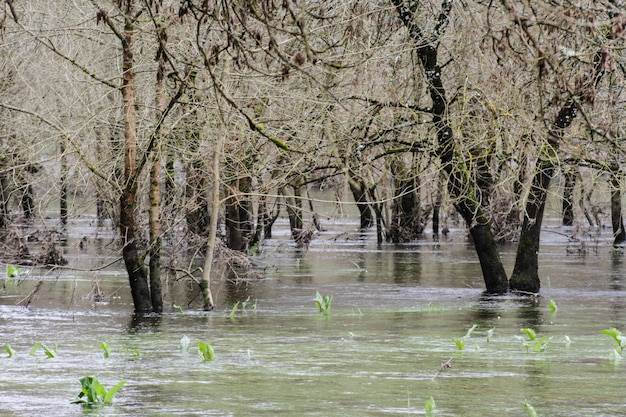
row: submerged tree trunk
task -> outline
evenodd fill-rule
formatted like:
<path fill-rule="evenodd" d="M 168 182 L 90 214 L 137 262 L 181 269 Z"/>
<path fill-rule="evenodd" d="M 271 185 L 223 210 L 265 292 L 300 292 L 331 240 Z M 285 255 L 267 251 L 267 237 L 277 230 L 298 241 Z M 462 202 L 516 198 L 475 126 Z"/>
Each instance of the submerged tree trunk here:
<path fill-rule="evenodd" d="M 550 137 L 541 147 L 527 201 L 516 257 L 514 269 L 510 281 L 510 288 L 515 291 L 537 293 L 540 288 L 540 279 L 538 273 L 538 259 L 540 235 L 548 189 L 558 163 L 557 153 L 560 139 L 563 135 L 563 130 L 571 125 L 577 113 L 577 105 L 575 99 L 570 99 L 561 109 L 553 125 Z"/>
<path fill-rule="evenodd" d="M 211 288 L 211 276 L 217 238 L 218 226 L 218 214 L 220 206 L 220 162 L 222 155 L 225 137 L 219 137 L 216 142 L 213 158 L 213 163 L 212 170 L 213 180 L 211 200 L 211 213 L 208 233 L 207 244 L 203 269 L 203 274 L 200 283 L 203 299 L 203 309 L 208 312 L 214 308 L 214 301 Z"/>
<path fill-rule="evenodd" d="M 225 203 L 226 247 L 239 251 L 245 251 L 248 247 L 251 239 L 252 229 L 252 209 L 249 194 L 251 190 L 252 182 L 251 177 L 243 177 L 234 179 L 227 189 L 230 195 Z"/>
<path fill-rule="evenodd" d="M 137 244 L 135 211 L 137 204 L 137 177 L 136 172 L 137 134 L 135 100 L 135 92 L 133 58 L 133 36 L 135 28 L 133 24 L 134 6 L 134 0 L 125 0 L 124 6 L 125 20 L 122 44 L 122 62 L 123 66 L 122 85 L 122 95 L 124 115 L 124 184 L 122 194 L 120 198 L 120 230 L 124 245 L 122 252 L 123 259 L 128 273 L 130 287 L 136 313 L 146 313 L 152 310 L 151 296 L 143 257 L 139 256 Z"/>
<path fill-rule="evenodd" d="M 150 288 L 152 307 L 153 311 L 159 313 L 163 311 L 163 306 L 161 284 L 161 251 L 162 247 L 161 230 L 160 199 L 162 152 L 163 135 L 160 126 L 160 120 L 163 116 L 165 108 L 165 89 L 164 85 L 165 69 L 165 57 L 164 44 L 166 40 L 166 36 L 164 29 L 158 31 L 157 36 L 158 45 L 157 60 L 158 67 L 156 77 L 155 89 L 156 119 L 157 125 L 155 150 L 152 156 L 152 165 L 150 171 L 150 178 L 149 199 L 150 203 L 149 216 L 150 245 L 149 254 L 149 266 Z"/>
<path fill-rule="evenodd" d="M 356 203 L 356 205 L 360 215 L 360 228 L 365 229 L 370 228 L 374 223 L 374 218 L 371 207 L 370 207 L 367 196 L 367 187 L 364 182 L 364 180 L 356 175 L 351 169 L 346 174 L 350 190 Z"/>
<path fill-rule="evenodd" d="M 443 2 L 436 28 L 430 36 L 425 35 L 414 19 L 415 14 L 418 6 L 417 2 L 411 2 L 408 7 L 403 0 L 392 0 L 397 11 L 415 45 L 418 57 L 423 67 L 432 104 L 433 123 L 438 142 L 437 154 L 448 177 L 448 190 L 451 197 L 456 201 L 455 205 L 469 227 L 480 262 L 487 292 L 498 293 L 506 292 L 508 288 L 507 277 L 489 224 L 477 197 L 476 184 L 471 184 L 471 176 L 466 166 L 455 155 L 456 146 L 449 116 L 449 105 L 441 75 L 442 69 L 438 63 L 438 38 L 448 23 L 452 2 Z"/>
<path fill-rule="evenodd" d="M 391 223 L 388 238 L 395 243 L 411 241 L 417 238 L 423 232 L 425 219 L 422 219 L 422 215 L 421 204 L 419 196 L 419 178 L 411 176 L 401 160 L 395 159 L 391 164 L 391 169 L 393 180 L 395 184 Z"/>
<path fill-rule="evenodd" d="M 292 236 L 298 247 L 306 246 L 309 242 L 303 240 L 304 236 L 303 235 L 304 230 L 303 227 L 303 216 L 302 205 L 301 186 L 292 186 L 293 192 L 293 196 L 287 195 L 284 189 L 281 192 L 285 199 L 285 204 L 290 224 L 290 228 Z"/>

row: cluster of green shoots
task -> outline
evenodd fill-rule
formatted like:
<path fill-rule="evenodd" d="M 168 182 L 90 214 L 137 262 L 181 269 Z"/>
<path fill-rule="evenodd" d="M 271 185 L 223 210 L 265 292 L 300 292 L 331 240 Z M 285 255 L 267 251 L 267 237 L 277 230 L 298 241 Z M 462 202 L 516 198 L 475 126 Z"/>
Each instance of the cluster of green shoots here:
<path fill-rule="evenodd" d="M 111 404 L 116 393 L 125 385 L 126 381 L 120 381 L 110 389 L 105 388 L 95 376 L 85 376 L 79 379 L 82 388 L 77 397 L 71 400 L 71 403 L 78 404 L 82 404 L 88 407 L 100 407 L 106 405 L 111 405 Z"/>
<path fill-rule="evenodd" d="M 316 296 L 314 302 L 319 311 L 323 316 L 328 317 L 331 307 L 333 299 L 333 296 L 331 295 L 322 296 L 319 292 L 316 292 Z"/>
<path fill-rule="evenodd" d="M 241 313 L 245 313 L 247 311 L 249 303 L 251 302 L 251 299 L 249 295 L 246 300 L 242 302 L 237 301 L 233 306 L 232 308 L 229 316 L 231 321 L 235 320 L 237 311 L 240 310 Z M 257 309 L 257 300 L 255 300 L 251 308 L 254 311 L 258 310 Z"/>
<path fill-rule="evenodd" d="M 546 349 L 552 338 L 544 335 L 538 340 L 537 334 L 535 330 L 531 328 L 522 328 L 521 331 L 526 335 L 528 339 L 524 341 L 523 345 L 528 351 L 532 347 L 535 352 L 545 352 Z"/>

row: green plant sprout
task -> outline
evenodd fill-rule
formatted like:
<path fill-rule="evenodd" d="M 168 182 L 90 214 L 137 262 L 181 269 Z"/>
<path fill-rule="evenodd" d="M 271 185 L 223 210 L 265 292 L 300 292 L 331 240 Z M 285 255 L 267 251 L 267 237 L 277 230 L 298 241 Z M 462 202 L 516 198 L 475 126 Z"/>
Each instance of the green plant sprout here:
<path fill-rule="evenodd" d="M 530 417 L 538 417 L 538 415 L 536 411 L 532 405 L 526 401 L 525 404 L 525 408 L 529 416 Z"/>
<path fill-rule="evenodd" d="M 436 404 L 434 399 L 432 396 L 426 401 L 425 406 L 425 412 L 426 416 L 432 416 L 435 410 L 436 406 Z"/>
<path fill-rule="evenodd" d="M 550 300 L 549 304 L 549 308 L 551 313 L 556 313 L 558 309 L 556 304 L 554 300 Z"/>
<path fill-rule="evenodd" d="M 528 351 L 532 345 L 535 352 L 544 352 L 547 348 L 548 345 L 552 338 L 553 337 L 544 336 L 540 339 L 537 339 L 537 335 L 534 329 L 530 328 L 522 328 L 521 331 L 525 333 L 528 338 L 528 340 L 524 342 L 524 346 Z"/>
<path fill-rule="evenodd" d="M 211 343 L 205 342 L 198 342 L 198 354 L 202 359 L 204 361 L 213 361 L 214 359 L 214 353 L 213 349 L 210 344 Z"/>
<path fill-rule="evenodd" d="M 235 319 L 235 315 L 240 303 L 238 300 L 233 306 L 230 312 L 229 317 L 231 321 Z"/>
<path fill-rule="evenodd" d="M 41 348 L 44 352 L 47 358 L 54 358 L 57 356 L 56 351 L 57 347 L 56 345 L 51 349 L 50 349 L 44 344 L 40 342 L 38 342 L 33 345 L 29 352 L 29 355 L 34 356 L 39 348 Z"/>
<path fill-rule="evenodd" d="M 5 347 L 5 350 L 8 355 L 8 358 L 13 358 L 16 352 L 14 349 L 13 350 L 9 344 L 8 343 Z"/>
<path fill-rule="evenodd" d="M 82 404 L 89 407 L 98 407 L 111 404 L 116 393 L 125 385 L 126 381 L 120 381 L 115 386 L 108 390 L 100 383 L 96 377 L 92 376 L 85 376 L 80 379 L 82 389 L 75 399 L 70 400 L 71 403 L 78 404 Z"/>
<path fill-rule="evenodd" d="M 328 316 L 329 315 L 333 299 L 333 295 L 323 296 L 318 292 L 316 292 L 316 296 L 314 300 L 316 307 L 320 310 L 318 311 L 324 315 L 324 316 Z"/>
<path fill-rule="evenodd" d="M 618 345 L 616 349 L 619 348 L 620 353 L 626 345 L 626 336 L 623 335 L 620 330 L 612 327 L 610 328 L 601 330 L 600 332 L 611 337 L 617 344 Z"/>
<path fill-rule="evenodd" d="M 109 358 L 111 353 L 110 348 L 110 344 L 104 341 L 100 343 L 100 347 L 103 351 L 103 354 L 104 358 Z"/>
<path fill-rule="evenodd" d="M 259 251 L 259 242 L 257 242 L 251 246 L 248 250 L 248 255 L 251 256 L 255 256 Z"/>
<path fill-rule="evenodd" d="M 21 268 L 17 266 L 13 265 L 9 265 L 8 264 L 6 273 L 7 277 L 12 278 L 14 278 L 22 274 L 23 272 Z"/>
<path fill-rule="evenodd" d="M 234 320 L 235 318 L 236 313 L 240 306 L 240 309 L 242 313 L 246 312 L 248 305 L 251 301 L 251 297 L 249 295 L 246 300 L 242 302 L 237 301 L 233 306 L 229 315 L 230 319 L 230 320 Z M 252 306 L 252 310 L 256 312 L 257 306 L 257 300 L 255 300 L 253 305 Z"/>
<path fill-rule="evenodd" d="M 458 350 L 460 351 L 464 350 L 467 339 L 469 339 L 474 330 L 477 328 L 477 324 L 475 324 L 470 328 L 469 328 L 465 335 L 460 339 L 452 338 L 452 340 L 455 344 Z"/>

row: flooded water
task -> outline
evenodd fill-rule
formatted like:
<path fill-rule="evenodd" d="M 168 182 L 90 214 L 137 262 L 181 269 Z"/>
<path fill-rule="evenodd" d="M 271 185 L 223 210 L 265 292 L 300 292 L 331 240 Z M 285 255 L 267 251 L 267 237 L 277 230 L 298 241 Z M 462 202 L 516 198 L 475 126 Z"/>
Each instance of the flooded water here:
<path fill-rule="evenodd" d="M 622 416 L 626 414 L 626 367 L 613 353 L 617 343 L 599 331 L 612 327 L 626 330 L 625 256 L 612 251 L 607 236 L 588 240 L 586 246 L 568 247 L 567 230 L 547 229 L 541 251 L 542 294 L 540 298 L 488 297 L 482 294 L 484 286 L 475 254 L 460 230 L 438 243 L 429 239 L 405 245 L 377 245 L 373 234 L 358 235 L 355 222 L 329 223 L 304 255 L 294 248 L 285 234 L 267 242 L 256 258 L 260 279 L 216 285 L 217 309 L 211 313 L 200 312 L 197 302 L 187 305 L 198 290 L 184 281 L 175 284 L 169 295 L 170 306 L 162 316 L 135 321 L 123 266 L 105 247 L 111 238 L 101 231 L 97 240 L 87 223 L 75 225 L 63 250 L 71 268 L 53 270 L 35 269 L 16 279 L 3 279 L 0 305 L 0 416 L 386 416 L 424 415 L 426 400 L 434 398 L 436 416 L 527 416 L 524 403 L 532 404 L 540 416 Z M 126 380 L 111 406 L 91 410 L 69 402 L 80 390 L 79 377 L 94 375 L 107 387 Z M 313 300 L 317 292 L 334 297 L 329 316 L 319 314 Z M 216 355 L 213 361 L 204 361 L 197 355 L 199 342 L 210 342 Z M 42 278 L 43 283 L 27 309 L 19 304 Z M 521 328 L 533 328 L 545 349 L 530 342 Z M 30 348 L 39 341 L 57 353 L 49 359 L 41 348 L 31 355 Z M 515 246 L 502 249 L 507 268 L 511 271 Z M 95 281 L 105 297 L 103 302 L 92 301 Z M 231 315 L 233 303 L 247 301 L 244 308 Z M 110 344 L 110 357 L 105 358 L 100 342 Z M 87 250 L 78 248 L 81 237 L 88 236 Z M 181 349 L 181 339 L 186 336 L 190 341 L 188 350 Z M 15 352 L 11 358 L 4 348 L 8 344 Z M 551 312 L 551 299 L 558 309 Z M 452 339 L 463 345 L 461 351 Z"/>

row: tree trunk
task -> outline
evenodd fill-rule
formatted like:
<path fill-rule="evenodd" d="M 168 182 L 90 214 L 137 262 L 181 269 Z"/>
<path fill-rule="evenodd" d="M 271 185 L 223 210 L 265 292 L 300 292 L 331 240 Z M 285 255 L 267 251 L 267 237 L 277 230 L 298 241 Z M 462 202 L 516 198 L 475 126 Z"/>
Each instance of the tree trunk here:
<path fill-rule="evenodd" d="M 565 226 L 573 226 L 574 222 L 574 213 L 573 209 L 574 205 L 573 201 L 574 195 L 574 190 L 576 182 L 577 174 L 575 168 L 571 168 L 565 172 L 564 177 L 564 185 L 562 207 L 562 224 Z"/>
<path fill-rule="evenodd" d="M 133 23 L 134 7 L 134 0 L 126 0 L 124 9 L 125 15 L 124 36 L 122 42 L 122 62 L 123 66 L 122 85 L 122 95 L 124 115 L 124 185 L 122 194 L 120 198 L 120 230 L 124 245 L 122 255 L 128 274 L 135 310 L 137 314 L 147 313 L 152 310 L 150 291 L 143 259 L 139 256 L 135 229 L 136 225 L 135 212 L 136 207 L 137 183 L 136 169 L 137 137 L 134 76 L 133 57 L 133 41 L 134 27 Z"/>
<path fill-rule="evenodd" d="M 448 177 L 448 188 L 450 196 L 456 201 L 456 207 L 470 228 L 470 232 L 479 258 L 487 292 L 496 293 L 506 292 L 508 288 L 507 276 L 500 258 L 495 240 L 477 197 L 476 184 L 472 184 L 469 169 L 455 156 L 456 146 L 449 116 L 449 108 L 445 90 L 441 76 L 441 68 L 438 63 L 438 30 L 429 36 L 425 35 L 414 19 L 418 3 L 412 1 L 408 7 L 403 0 L 392 1 L 414 44 L 425 74 L 432 105 L 433 123 L 438 142 L 437 156 L 440 158 L 442 166 Z M 443 2 L 437 27 L 442 29 L 446 27 L 453 2 Z"/>
<path fill-rule="evenodd" d="M 557 153 L 559 146 L 559 141 L 563 134 L 564 129 L 570 125 L 576 116 L 577 110 L 575 99 L 570 99 L 561 109 L 552 127 L 551 136 L 541 147 L 527 201 L 516 257 L 514 269 L 509 283 L 510 289 L 516 291 L 536 293 L 540 290 L 540 280 L 538 272 L 538 258 L 541 228 L 548 190 L 553 175 L 558 163 Z"/>
<path fill-rule="evenodd" d="M 299 186 L 292 186 L 293 192 L 293 196 L 288 195 L 282 191 L 285 199 L 286 209 L 288 216 L 293 239 L 298 243 L 303 229 L 302 206 L 301 191 Z"/>
<path fill-rule="evenodd" d="M 218 227 L 218 214 L 220 206 L 220 161 L 223 150 L 224 142 L 224 137 L 222 136 L 217 139 L 213 157 L 213 182 L 211 202 L 211 215 L 210 217 L 206 251 L 202 278 L 200 283 L 203 299 L 203 309 L 208 312 L 214 308 L 214 302 L 211 289 L 211 275 L 217 237 Z"/>
<path fill-rule="evenodd" d="M 360 214 L 360 228 L 365 229 L 370 228 L 374 223 L 374 219 L 372 211 L 367 198 L 367 189 L 363 179 L 358 177 L 352 170 L 348 170 L 347 175 L 348 184 Z"/>
<path fill-rule="evenodd" d="M 161 232 L 160 199 L 162 152 L 163 135 L 160 126 L 160 120 L 163 116 L 165 108 L 165 89 L 164 85 L 165 69 L 165 57 L 164 44 L 166 41 L 166 35 L 164 29 L 158 30 L 157 37 L 158 44 L 157 61 L 158 67 L 156 76 L 155 91 L 156 119 L 157 127 L 155 148 L 152 157 L 152 165 L 150 171 L 150 178 L 149 199 L 150 203 L 149 218 L 150 247 L 149 252 L 149 266 L 150 288 L 152 307 L 154 312 L 161 313 L 163 309 L 163 305 L 161 283 L 161 265 L 160 261 L 162 245 Z"/>
<path fill-rule="evenodd" d="M 393 243 L 407 242 L 416 239 L 423 231 L 423 224 L 422 213 L 418 191 L 419 189 L 419 179 L 411 176 L 401 160 L 395 159 L 391 164 L 391 169 L 393 180 L 395 184 L 391 223 L 388 237 Z"/>

